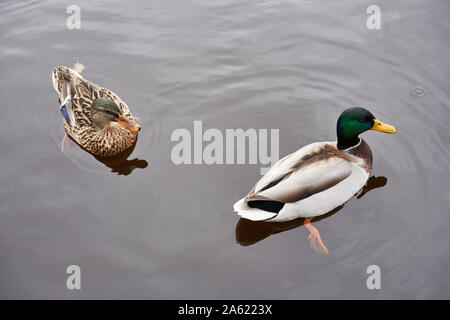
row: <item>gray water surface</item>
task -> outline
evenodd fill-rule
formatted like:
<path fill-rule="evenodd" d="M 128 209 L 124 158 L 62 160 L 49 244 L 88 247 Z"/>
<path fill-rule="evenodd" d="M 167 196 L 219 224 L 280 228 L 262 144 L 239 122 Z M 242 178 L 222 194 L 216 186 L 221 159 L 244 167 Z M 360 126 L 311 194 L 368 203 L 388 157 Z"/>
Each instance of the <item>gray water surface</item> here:
<path fill-rule="evenodd" d="M 368 30 L 366 9 L 373 1 L 178 0 L 158 1 L 76 1 L 81 9 L 81 30 L 68 30 L 66 9 L 74 1 L 1 1 L 0 6 L 0 160 L 0 298 L 45 299 L 49 298 L 258 299 L 361 299 L 450 298 L 450 192 L 449 173 L 450 131 L 449 127 L 450 3 L 446 0 L 376 1 L 381 8 L 382 30 Z M 279 129 L 280 158 L 311 142 L 335 140 L 336 119 L 347 106 L 364 106 L 381 120 L 398 127 L 397 135 L 369 132 L 362 134 L 374 153 L 375 188 L 359 198 L 353 197 L 342 209 L 315 222 L 330 253 L 323 256 L 310 249 L 307 230 L 298 222 L 276 225 L 251 224 L 235 215 L 231 205 L 247 193 L 258 179 L 261 165 L 175 165 L 171 160 L 171 133 L 181 127 L 193 131 L 193 121 L 202 120 L 204 129 Z M 141 119 L 142 130 L 129 162 L 107 166 L 73 144 L 62 154 L 59 148 L 64 129 L 50 75 L 56 65 L 72 66 L 77 60 L 86 66 L 82 76 L 117 93 Z M 66 267 L 73 264 L 81 266 L 81 290 L 66 289 Z M 368 290 L 366 268 L 377 264 L 381 270 L 381 290 Z"/>

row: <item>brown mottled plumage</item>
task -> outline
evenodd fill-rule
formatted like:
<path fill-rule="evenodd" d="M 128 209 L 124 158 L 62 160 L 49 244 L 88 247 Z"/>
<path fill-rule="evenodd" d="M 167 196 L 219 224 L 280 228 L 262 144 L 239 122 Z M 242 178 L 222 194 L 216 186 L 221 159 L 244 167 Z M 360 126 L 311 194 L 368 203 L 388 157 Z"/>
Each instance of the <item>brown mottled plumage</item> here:
<path fill-rule="evenodd" d="M 112 100 L 120 110 L 124 118 L 132 124 L 137 124 L 128 107 L 116 94 L 109 90 L 101 87 L 85 79 L 75 70 L 62 66 L 54 68 L 52 76 L 54 88 L 60 95 L 60 103 L 62 103 L 61 98 L 66 98 L 61 94 L 63 91 L 63 87 L 67 82 L 70 86 L 70 93 L 73 102 L 72 107 L 76 121 L 76 125 L 72 126 L 63 116 L 64 123 L 67 134 L 83 148 L 95 155 L 102 157 L 111 157 L 116 155 L 131 147 L 136 142 L 138 134 L 120 125 L 116 122 L 111 122 L 110 125 L 101 128 L 95 125 L 92 118 L 92 106 L 95 100 L 99 98 L 107 98 Z"/>

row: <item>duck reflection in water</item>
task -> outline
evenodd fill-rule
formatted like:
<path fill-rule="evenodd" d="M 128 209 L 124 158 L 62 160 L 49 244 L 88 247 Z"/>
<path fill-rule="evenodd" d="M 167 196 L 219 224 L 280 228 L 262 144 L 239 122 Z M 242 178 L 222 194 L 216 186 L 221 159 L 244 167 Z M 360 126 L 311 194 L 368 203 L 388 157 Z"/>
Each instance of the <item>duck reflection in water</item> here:
<path fill-rule="evenodd" d="M 326 218 L 336 213 L 342 209 L 345 205 L 342 205 L 325 214 L 311 219 L 300 218 L 285 222 L 252 221 L 242 218 L 239 220 L 235 230 L 237 244 L 238 243 L 243 246 L 250 246 L 274 234 L 297 228 L 304 225 L 310 233 L 308 237 L 312 249 L 318 253 L 327 254 L 328 250 L 321 238 L 319 231 L 315 227 L 311 225 L 311 222 L 316 222 Z M 383 176 L 371 176 L 364 187 L 359 192 L 356 196 L 358 200 L 371 190 L 385 186 L 387 182 L 387 178 Z"/>
<path fill-rule="evenodd" d="M 94 155 L 87 150 L 82 147 L 75 141 L 69 136 L 66 137 L 76 144 L 82 149 L 93 156 L 96 160 L 102 163 L 106 166 L 112 169 L 111 172 L 126 176 L 132 173 L 136 168 L 143 169 L 148 166 L 148 162 L 145 160 L 136 158 L 132 160 L 128 160 L 129 156 L 131 155 L 134 150 L 137 143 L 137 139 L 130 147 L 119 154 L 115 156 L 111 157 L 102 157 Z M 65 147 L 68 149 L 68 146 Z"/>

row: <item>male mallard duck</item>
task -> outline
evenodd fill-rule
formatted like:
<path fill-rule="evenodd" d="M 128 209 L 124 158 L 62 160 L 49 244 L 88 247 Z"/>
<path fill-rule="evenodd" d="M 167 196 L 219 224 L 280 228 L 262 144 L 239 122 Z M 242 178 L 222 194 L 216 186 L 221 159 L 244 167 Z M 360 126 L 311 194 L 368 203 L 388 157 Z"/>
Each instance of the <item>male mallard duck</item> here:
<path fill-rule="evenodd" d="M 112 157 L 131 147 L 136 141 L 140 127 L 131 113 L 128 107 L 116 94 L 89 81 L 84 79 L 77 71 L 63 66 L 58 66 L 53 71 L 52 77 L 54 88 L 58 92 L 61 105 L 61 111 L 63 118 L 66 134 L 65 138 L 69 135 L 74 140 L 82 147 L 93 154 L 102 157 Z M 62 140 L 62 150 L 63 148 L 65 139 Z"/>
<path fill-rule="evenodd" d="M 385 124 L 378 120 L 367 109 L 355 107 L 347 109 L 341 114 L 337 122 L 337 142 L 319 142 L 310 144 L 287 156 L 277 162 L 256 184 L 248 195 L 234 204 L 234 210 L 242 217 L 250 220 L 278 222 L 291 220 L 302 217 L 306 219 L 305 225 L 310 231 L 314 231 L 309 224 L 309 219 L 326 213 L 341 205 L 349 199 L 367 183 L 372 167 L 372 151 L 366 142 L 357 136 L 370 129 L 388 133 L 396 133 L 395 127 Z"/>

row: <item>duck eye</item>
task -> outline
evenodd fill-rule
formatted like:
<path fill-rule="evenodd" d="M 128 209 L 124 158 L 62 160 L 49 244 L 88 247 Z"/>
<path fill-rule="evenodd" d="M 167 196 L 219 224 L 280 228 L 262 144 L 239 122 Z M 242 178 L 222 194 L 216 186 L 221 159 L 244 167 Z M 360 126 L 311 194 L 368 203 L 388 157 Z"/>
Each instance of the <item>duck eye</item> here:
<path fill-rule="evenodd" d="M 365 120 L 364 116 L 363 118 L 362 116 L 359 120 L 360 122 L 364 122 Z"/>

